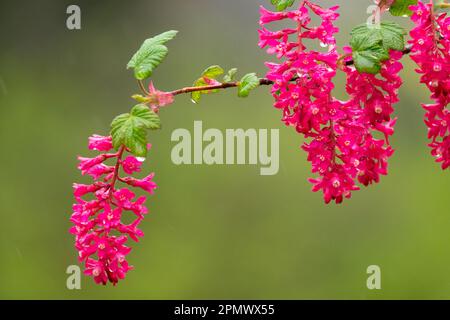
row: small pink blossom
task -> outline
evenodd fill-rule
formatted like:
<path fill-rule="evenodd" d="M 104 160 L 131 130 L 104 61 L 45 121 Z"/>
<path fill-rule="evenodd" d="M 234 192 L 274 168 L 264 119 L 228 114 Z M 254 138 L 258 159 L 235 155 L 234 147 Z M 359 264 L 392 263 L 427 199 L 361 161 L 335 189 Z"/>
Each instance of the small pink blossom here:
<path fill-rule="evenodd" d="M 103 187 L 105 185 L 99 184 L 87 185 L 74 183 L 73 185 L 74 191 L 74 195 L 77 197 L 81 197 L 89 193 L 91 193 L 95 192 Z"/>
<path fill-rule="evenodd" d="M 90 137 L 89 138 L 89 146 L 88 146 L 90 150 L 104 151 L 108 151 L 112 149 L 113 145 L 112 144 L 112 137 L 110 136 L 106 136 L 108 137 L 98 135 L 94 135 Z"/>
<path fill-rule="evenodd" d="M 132 174 L 135 172 L 141 172 L 142 162 L 137 159 L 137 158 L 133 156 L 129 156 L 124 160 L 122 162 L 122 167 L 124 171 L 128 174 Z"/>
<path fill-rule="evenodd" d="M 152 173 L 146 177 L 142 179 L 137 179 L 130 177 L 125 177 L 124 182 L 131 186 L 138 187 L 151 194 L 153 194 L 155 188 L 156 190 L 157 186 L 153 181 L 154 173 Z"/>
<path fill-rule="evenodd" d="M 101 164 L 95 165 L 84 171 L 84 174 L 87 174 L 91 176 L 95 179 L 99 179 L 101 176 L 109 174 L 113 172 L 114 168 L 115 167 L 108 166 L 102 163 Z"/>
<path fill-rule="evenodd" d="M 125 188 L 115 191 L 114 194 L 114 198 L 116 199 L 117 203 L 120 207 L 126 208 L 130 208 L 132 205 L 131 199 L 132 201 L 135 197 L 135 194 L 128 189 Z"/>
<path fill-rule="evenodd" d="M 113 158 L 117 156 L 117 154 L 102 154 L 92 158 L 83 157 L 79 156 L 78 158 L 79 162 L 78 169 L 80 169 L 81 170 L 83 175 L 87 174 L 89 170 L 93 167 L 101 164 L 108 159 Z"/>

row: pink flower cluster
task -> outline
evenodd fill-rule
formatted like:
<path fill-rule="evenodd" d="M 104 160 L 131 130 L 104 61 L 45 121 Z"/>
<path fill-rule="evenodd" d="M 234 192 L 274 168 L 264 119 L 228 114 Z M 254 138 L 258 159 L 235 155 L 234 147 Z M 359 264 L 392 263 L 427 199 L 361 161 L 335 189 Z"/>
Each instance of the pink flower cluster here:
<path fill-rule="evenodd" d="M 422 104 L 423 108 L 426 110 L 425 121 L 428 128 L 428 136 L 431 141 L 429 145 L 437 162 L 442 163 L 442 168 L 446 169 L 450 167 L 450 111 L 448 107 L 450 100 L 450 19 L 445 12 L 435 17 L 433 10 L 433 3 L 425 4 L 420 0 L 417 5 L 410 7 L 413 12 L 412 19 L 415 24 L 415 28 L 410 32 L 411 38 L 412 52 L 411 56 L 418 66 L 417 72 L 421 75 L 421 83 L 424 83 L 432 93 L 431 97 L 435 102 L 432 104 Z"/>
<path fill-rule="evenodd" d="M 145 196 L 137 197 L 129 188 L 116 189 L 115 185 L 119 181 L 130 186 L 140 188 L 151 194 L 157 186 L 152 180 L 153 173 L 143 179 L 137 179 L 129 176 L 125 177 L 119 177 L 121 169 L 127 174 L 132 174 L 141 170 L 142 162 L 137 158 L 130 155 L 123 159 L 126 148 L 122 146 L 118 152 L 108 153 L 113 148 L 111 138 L 95 135 L 89 138 L 89 149 L 102 152 L 94 158 L 79 157 L 79 168 L 83 175 L 89 175 L 95 180 L 91 185 L 73 184 L 76 202 L 73 206 L 73 213 L 70 220 L 73 224 L 70 231 L 75 237 L 75 246 L 79 253 L 79 261 L 84 263 L 85 267 L 84 273 L 93 277 L 96 283 L 107 284 L 108 280 L 115 285 L 119 280 L 124 278 L 126 274 L 132 267 L 128 264 L 126 257 L 132 249 L 125 245 L 129 237 L 137 242 L 139 238 L 143 236 L 143 232 L 137 227 L 147 213 L 147 208 L 143 205 L 146 200 Z M 132 212 L 136 217 L 132 223 L 126 224 L 122 222 L 122 214 L 127 211 Z M 109 161 L 116 161 L 112 166 L 105 163 Z"/>
<path fill-rule="evenodd" d="M 269 70 L 266 76 L 273 81 L 272 94 L 276 101 L 274 106 L 283 111 L 283 120 L 286 125 L 293 126 L 300 133 L 311 139 L 309 143 L 305 143 L 302 147 L 308 154 L 308 159 L 312 164 L 312 171 L 320 176 L 309 181 L 314 185 L 313 191 L 323 191 L 326 204 L 333 200 L 340 204 L 344 198 L 351 198 L 351 191 L 358 190 L 357 181 L 366 186 L 379 180 L 379 176 L 387 174 L 387 160 L 394 152 L 389 145 L 387 137 L 393 134 L 395 121 L 391 116 L 393 111 L 392 104 L 398 101 L 397 91 L 402 82 L 398 75 L 403 66 L 397 60 L 402 56 L 401 52 L 391 52 L 391 59 L 384 64 L 381 73 L 381 77 L 369 74 L 361 74 L 352 66 L 347 66 L 346 62 L 352 58 L 339 58 L 334 35 L 338 31 L 333 22 L 338 18 L 337 7 L 326 9 L 306 0 L 301 2 L 299 9 L 286 12 L 271 12 L 262 7 L 261 12 L 260 48 L 268 47 L 267 52 L 281 59 L 280 63 L 266 63 Z M 347 73 L 347 91 L 351 98 L 347 101 L 341 101 L 332 96 L 332 92 L 334 88 L 333 79 L 339 66 Z M 263 27 L 270 22 L 290 19 L 296 27 L 273 32 Z M 307 50 L 303 39 L 317 40 L 325 50 Z M 311 26 L 311 12 L 318 16 L 322 22 L 317 26 Z M 385 139 L 375 139 L 374 130 L 384 134 Z"/>

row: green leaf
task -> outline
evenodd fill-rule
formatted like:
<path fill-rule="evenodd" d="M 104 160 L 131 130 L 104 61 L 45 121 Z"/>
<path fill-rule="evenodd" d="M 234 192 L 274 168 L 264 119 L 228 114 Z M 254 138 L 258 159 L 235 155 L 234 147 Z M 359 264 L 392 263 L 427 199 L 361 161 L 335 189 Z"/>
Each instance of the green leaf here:
<path fill-rule="evenodd" d="M 224 72 L 223 68 L 217 65 L 213 65 L 204 70 L 200 78 L 195 81 L 193 85 L 195 87 L 207 86 L 208 84 L 205 80 L 210 79 L 215 80 L 218 76 L 222 75 Z M 218 92 L 218 90 L 201 90 L 203 91 L 199 91 L 193 92 L 191 94 L 191 99 L 194 103 L 198 103 L 200 101 L 201 97 L 202 94 L 206 94 Z"/>
<path fill-rule="evenodd" d="M 125 145 L 130 151 L 130 152 L 136 156 L 145 157 L 147 152 L 147 129 L 160 129 L 160 121 L 159 116 L 150 109 L 150 108 L 143 104 L 139 104 L 132 108 L 131 113 L 122 114 L 116 117 L 111 124 L 111 133 L 113 141 L 113 145 L 116 150 L 120 148 L 120 146 Z"/>
<path fill-rule="evenodd" d="M 352 38 L 350 44 L 352 47 L 354 64 L 358 71 L 376 74 L 381 68 L 381 63 L 389 59 L 389 50 L 396 50 L 400 51 L 404 49 L 405 45 L 405 41 L 404 37 L 407 32 L 397 23 L 386 21 L 377 26 L 369 26 L 366 24 L 360 25 L 354 28 L 351 33 Z"/>
<path fill-rule="evenodd" d="M 388 51 L 390 49 L 400 51 L 405 48 L 405 42 L 404 38 L 406 34 L 406 30 L 398 24 L 394 22 L 389 21 L 381 22 L 381 27 L 380 32 L 382 37 L 383 45 Z"/>
<path fill-rule="evenodd" d="M 379 45 L 374 46 L 365 50 L 357 51 L 353 51 L 353 60 L 355 66 L 359 72 L 375 74 L 379 72 L 381 68 L 381 62 L 385 61 L 389 59 L 389 55 L 385 49 Z"/>
<path fill-rule="evenodd" d="M 406 33 L 405 29 L 395 22 L 385 21 L 378 26 L 369 26 L 365 23 L 354 28 L 351 33 L 352 38 L 350 44 L 354 50 L 366 49 L 378 44 L 382 45 L 387 50 L 393 49 L 394 50 L 403 50 L 405 45 L 404 37 Z"/>
<path fill-rule="evenodd" d="M 133 56 L 127 65 L 127 69 L 131 68 L 135 70 L 134 71 L 135 78 L 139 80 L 143 80 L 151 76 L 154 70 L 163 60 L 167 56 L 168 52 L 168 48 L 163 44 L 168 41 L 173 39 L 179 31 L 171 31 L 165 32 L 152 38 L 145 40 L 140 48 Z"/>
<path fill-rule="evenodd" d="M 221 67 L 217 65 L 214 65 L 209 67 L 202 73 L 202 77 L 204 77 L 214 79 L 224 73 L 224 71 Z"/>
<path fill-rule="evenodd" d="M 169 30 L 171 31 L 167 31 L 144 41 L 144 44 L 151 45 L 155 45 L 164 44 L 169 41 L 174 39 L 178 33 L 178 31 L 174 30 Z"/>
<path fill-rule="evenodd" d="M 434 5 L 435 9 L 440 10 L 448 11 L 450 8 L 450 4 L 446 1 L 448 0 L 437 0 Z"/>
<path fill-rule="evenodd" d="M 149 97 L 145 97 L 139 94 L 135 94 L 135 95 L 130 96 L 135 100 L 140 103 L 149 103 L 151 99 Z"/>
<path fill-rule="evenodd" d="M 256 74 L 254 73 L 250 73 L 248 74 L 247 74 L 240 80 L 238 88 L 238 96 L 243 98 L 244 97 L 248 97 L 251 91 L 260 85 L 260 81 Z"/>
<path fill-rule="evenodd" d="M 350 44 L 353 50 L 359 50 L 369 48 L 380 43 L 382 40 L 382 36 L 378 29 L 374 27 L 370 27 L 366 24 L 362 24 L 354 28 L 351 33 L 351 39 Z"/>
<path fill-rule="evenodd" d="M 294 4 L 295 0 L 271 0 L 272 5 L 274 5 L 275 6 L 277 11 L 282 11 L 289 7 L 290 7 Z"/>
<path fill-rule="evenodd" d="M 223 81 L 226 82 L 232 82 L 234 80 L 238 70 L 237 68 L 233 68 L 229 70 L 227 74 L 223 77 Z"/>
<path fill-rule="evenodd" d="M 196 91 L 191 93 L 191 98 L 194 103 L 199 103 L 202 94 L 208 93 L 208 91 Z M 200 78 L 194 82 L 194 87 L 197 87 L 206 86 L 207 84 L 203 78 Z"/>
<path fill-rule="evenodd" d="M 418 1 L 419 0 L 395 0 L 393 4 L 390 6 L 389 11 L 393 16 L 402 16 L 406 17 L 412 15 L 412 11 L 408 7 L 412 5 L 417 5 Z"/>

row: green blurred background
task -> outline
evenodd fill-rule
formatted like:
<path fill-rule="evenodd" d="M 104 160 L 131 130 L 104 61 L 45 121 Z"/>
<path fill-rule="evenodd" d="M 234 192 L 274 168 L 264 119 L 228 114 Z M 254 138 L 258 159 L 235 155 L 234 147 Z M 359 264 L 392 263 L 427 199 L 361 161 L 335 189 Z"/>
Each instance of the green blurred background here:
<path fill-rule="evenodd" d="M 112 117 L 129 110 L 133 103 L 129 96 L 138 91 L 132 72 L 125 70 L 125 65 L 144 39 L 170 29 L 180 30 L 178 37 L 169 43 L 170 55 L 152 76 L 156 86 L 165 91 L 189 85 L 209 65 L 220 64 L 225 68 L 238 67 L 242 73 L 254 71 L 264 75 L 267 55 L 257 47 L 258 6 L 270 1 L 245 0 L 87 1 L 0 1 L 0 219 L 0 298 L 77 299 L 83 298 L 166 299 L 333 299 L 450 298 L 450 221 L 449 176 L 433 160 L 426 145 L 426 133 L 420 102 L 428 102 L 428 91 L 419 84 L 410 59 L 405 59 L 404 83 L 396 110 L 399 119 L 393 144 L 397 151 L 390 163 L 390 173 L 380 184 L 358 192 L 342 205 L 324 205 L 321 194 L 311 192 L 307 177 L 311 176 L 305 154 L 298 149 L 303 140 L 294 130 L 284 127 L 267 88 L 257 89 L 249 99 L 238 99 L 234 90 L 206 97 L 200 105 L 193 105 L 185 95 L 162 112 L 163 130 L 151 134 L 153 149 L 143 171 L 155 171 L 159 188 L 149 204 L 150 213 L 141 225 L 146 235 L 128 257 L 135 269 L 116 287 L 95 285 L 92 279 L 82 276 L 82 291 L 66 289 L 66 267 L 77 262 L 72 236 L 69 232 L 73 182 L 88 182 L 76 168 L 76 156 L 87 153 L 87 137 L 94 133 L 107 134 Z M 258 166 L 174 166 L 170 159 L 172 131 L 177 128 L 192 129 L 194 120 L 203 120 L 204 128 L 280 128 L 280 170 L 277 176 L 260 176 Z M 341 6 L 339 45 L 346 45 L 351 26 L 367 21 L 366 8 L 373 3 L 368 0 L 316 1 Z M 66 30 L 66 7 L 78 3 L 82 12 L 82 31 Z M 381 266 L 382 290 L 369 291 L 366 287 L 366 268 L 373 264 Z M 342 96 L 342 78 L 338 78 L 337 85 Z M 408 19 L 396 19 L 409 26 Z"/>

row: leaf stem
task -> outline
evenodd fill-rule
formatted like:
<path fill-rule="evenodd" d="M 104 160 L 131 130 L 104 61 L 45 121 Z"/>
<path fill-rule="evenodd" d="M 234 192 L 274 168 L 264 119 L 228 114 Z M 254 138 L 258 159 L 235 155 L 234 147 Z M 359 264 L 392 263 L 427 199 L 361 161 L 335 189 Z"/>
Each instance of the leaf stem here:
<path fill-rule="evenodd" d="M 146 89 L 142 80 L 137 80 L 139 87 L 144 94 L 148 96 L 150 94 Z"/>

